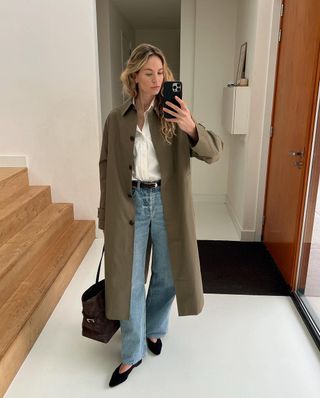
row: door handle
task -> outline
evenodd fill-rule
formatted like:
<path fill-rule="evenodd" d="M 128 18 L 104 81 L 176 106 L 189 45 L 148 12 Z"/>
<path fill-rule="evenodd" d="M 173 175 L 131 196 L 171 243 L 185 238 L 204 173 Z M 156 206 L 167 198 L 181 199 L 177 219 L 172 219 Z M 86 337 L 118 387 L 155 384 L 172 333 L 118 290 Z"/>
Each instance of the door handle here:
<path fill-rule="evenodd" d="M 304 155 L 304 151 L 289 151 L 289 155 L 294 156 L 299 156 L 303 157 Z"/>

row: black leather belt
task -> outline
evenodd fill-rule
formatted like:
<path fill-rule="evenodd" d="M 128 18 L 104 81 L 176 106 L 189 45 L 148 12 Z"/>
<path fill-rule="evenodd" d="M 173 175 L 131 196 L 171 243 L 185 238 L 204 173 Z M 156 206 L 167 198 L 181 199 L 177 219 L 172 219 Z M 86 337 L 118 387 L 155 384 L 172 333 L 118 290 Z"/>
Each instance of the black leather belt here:
<path fill-rule="evenodd" d="M 148 181 L 132 180 L 132 185 L 133 187 L 142 188 L 154 188 L 161 185 L 161 180 L 155 181 L 150 182 Z"/>

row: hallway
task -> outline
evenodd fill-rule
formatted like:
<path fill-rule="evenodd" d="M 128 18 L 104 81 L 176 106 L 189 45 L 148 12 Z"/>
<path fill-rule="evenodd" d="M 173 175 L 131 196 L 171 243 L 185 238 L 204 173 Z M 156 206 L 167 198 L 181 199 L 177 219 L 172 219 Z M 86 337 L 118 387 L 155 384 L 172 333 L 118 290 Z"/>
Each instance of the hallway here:
<path fill-rule="evenodd" d="M 290 398 L 315 398 L 319 396 L 320 386 L 320 354 L 308 332 L 290 297 L 205 294 L 205 305 L 202 313 L 195 317 L 178 317 L 175 300 L 172 308 L 169 327 L 170 332 L 163 340 L 163 349 L 159 358 L 148 352 L 141 366 L 134 370 L 126 382 L 112 389 L 113 396 L 130 397 L 173 397 L 179 394 L 186 397 L 221 398 Z M 7 391 L 6 398 L 30 397 L 34 398 L 53 397 L 73 398 L 104 397 L 108 394 L 108 383 L 113 371 L 120 362 L 121 335 L 119 329 L 107 345 L 81 337 L 81 293 L 94 281 L 103 243 L 102 239 L 96 239 L 27 358 Z M 238 240 L 223 205 L 217 204 L 211 212 L 212 220 L 204 216 L 207 204 L 199 203 L 195 205 L 198 239 L 221 239 Z"/>

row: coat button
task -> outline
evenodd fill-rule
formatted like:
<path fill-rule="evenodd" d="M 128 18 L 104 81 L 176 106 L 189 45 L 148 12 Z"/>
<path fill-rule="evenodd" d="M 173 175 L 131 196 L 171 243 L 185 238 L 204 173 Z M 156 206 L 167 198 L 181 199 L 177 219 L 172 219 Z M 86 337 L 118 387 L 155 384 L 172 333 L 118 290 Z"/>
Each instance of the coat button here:
<path fill-rule="evenodd" d="M 130 136 L 130 140 L 133 141 L 134 141 L 134 136 Z"/>
<path fill-rule="evenodd" d="M 132 221 L 131 219 L 129 222 L 130 225 L 133 225 L 134 223 L 133 219 Z"/>
<path fill-rule="evenodd" d="M 132 165 L 129 165 L 129 169 L 132 170 Z"/>

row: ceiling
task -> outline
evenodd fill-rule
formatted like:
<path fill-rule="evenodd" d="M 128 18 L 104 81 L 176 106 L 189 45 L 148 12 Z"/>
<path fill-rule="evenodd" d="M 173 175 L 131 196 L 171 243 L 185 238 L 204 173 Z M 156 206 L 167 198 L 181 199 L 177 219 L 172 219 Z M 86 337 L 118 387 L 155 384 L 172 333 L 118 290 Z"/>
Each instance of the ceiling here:
<path fill-rule="evenodd" d="M 181 0 L 111 0 L 115 6 L 128 21 L 134 29 L 180 29 L 180 6 Z"/>

